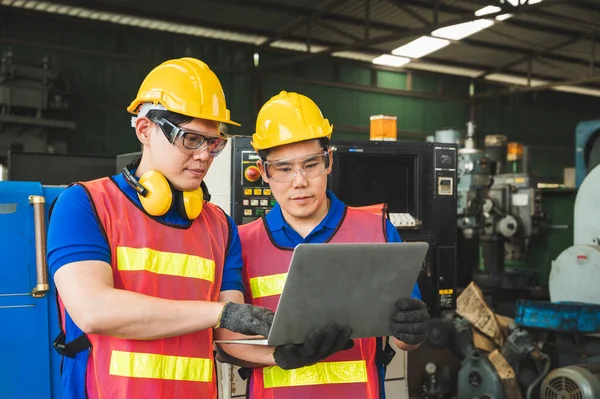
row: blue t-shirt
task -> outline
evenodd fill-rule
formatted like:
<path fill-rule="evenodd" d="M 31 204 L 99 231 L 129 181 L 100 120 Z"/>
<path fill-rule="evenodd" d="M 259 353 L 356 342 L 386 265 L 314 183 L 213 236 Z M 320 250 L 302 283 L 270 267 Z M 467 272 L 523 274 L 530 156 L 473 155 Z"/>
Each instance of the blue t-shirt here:
<path fill-rule="evenodd" d="M 64 191 L 54 204 L 48 229 L 47 250 L 47 260 L 49 269 L 52 276 L 61 267 L 72 262 L 85 261 L 101 261 L 111 264 L 111 251 L 102 233 L 97 219 L 85 190 L 80 186 L 71 186 Z M 63 399 L 77 399 L 85 397 L 85 378 L 88 356 L 88 351 L 82 351 L 73 358 L 64 357 L 62 369 L 62 381 Z M 227 216 L 231 230 L 231 238 L 224 264 L 223 276 L 220 291 L 235 290 L 243 292 L 241 246 L 237 227 L 231 218 Z M 126 181 L 123 174 L 112 176 L 122 192 L 140 206 L 140 202 L 136 192 Z M 181 217 L 176 209 L 174 207 L 158 220 L 172 224 L 187 225 L 192 222 Z M 66 326 L 66 341 L 70 342 L 83 334 L 66 312 L 65 322 Z"/>
<path fill-rule="evenodd" d="M 304 238 L 289 225 L 284 218 L 280 207 L 277 203 L 270 212 L 265 216 L 268 228 L 272 238 L 277 245 L 282 247 L 293 248 L 302 243 L 323 243 L 329 240 L 335 232 L 342 219 L 346 205 L 334 195 L 332 191 L 327 191 L 327 196 L 330 200 L 330 208 L 324 219 Z M 387 242 L 403 242 L 397 230 L 388 219 L 386 229 Z M 380 389 L 382 393 L 381 399 L 385 399 L 384 383 L 385 369 L 382 364 L 378 364 L 378 368 L 380 376 Z M 422 299 L 418 284 L 415 284 L 411 297 Z"/>

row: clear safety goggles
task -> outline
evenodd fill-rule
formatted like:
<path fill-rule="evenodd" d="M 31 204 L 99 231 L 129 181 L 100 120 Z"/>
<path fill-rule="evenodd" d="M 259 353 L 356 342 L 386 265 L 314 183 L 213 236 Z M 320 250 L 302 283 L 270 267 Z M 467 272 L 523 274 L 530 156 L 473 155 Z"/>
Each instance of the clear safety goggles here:
<path fill-rule="evenodd" d="M 197 132 L 187 131 L 164 118 L 152 118 L 151 120 L 158 125 L 171 144 L 179 146 L 192 151 L 201 148 L 207 149 L 211 157 L 217 157 L 223 150 L 227 143 L 227 139 L 223 137 L 207 137 Z"/>
<path fill-rule="evenodd" d="M 326 151 L 318 154 L 311 154 L 304 156 L 286 159 L 271 161 L 265 161 L 264 166 L 265 172 L 268 178 L 278 182 L 292 182 L 299 172 L 307 179 L 317 177 L 324 174 L 328 170 L 329 164 L 329 153 Z"/>

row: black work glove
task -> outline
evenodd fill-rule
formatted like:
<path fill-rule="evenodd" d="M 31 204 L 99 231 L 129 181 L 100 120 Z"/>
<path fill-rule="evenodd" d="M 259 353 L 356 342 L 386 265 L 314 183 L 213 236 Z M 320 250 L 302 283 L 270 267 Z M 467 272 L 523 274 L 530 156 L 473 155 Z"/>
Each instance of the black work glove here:
<path fill-rule="evenodd" d="M 396 307 L 391 319 L 393 336 L 397 339 L 409 345 L 421 344 L 426 338 L 428 329 L 430 316 L 425 303 L 415 298 L 406 297 L 399 299 L 396 303 Z"/>
<path fill-rule="evenodd" d="M 303 344 L 294 344 L 282 345 L 275 348 L 274 355 L 275 363 L 281 368 L 286 370 L 298 368 L 314 364 L 322 360 L 339 351 L 349 349 L 354 346 L 354 342 L 350 338 L 353 330 L 349 327 L 341 327 L 334 323 L 328 325 L 322 329 L 315 329 L 308 334 Z"/>
<path fill-rule="evenodd" d="M 219 327 L 227 329 L 231 331 L 247 335 L 260 335 L 264 337 L 268 337 L 274 317 L 274 312 L 266 308 L 245 304 L 239 304 L 232 302 L 228 302 L 224 307 L 220 319 Z"/>

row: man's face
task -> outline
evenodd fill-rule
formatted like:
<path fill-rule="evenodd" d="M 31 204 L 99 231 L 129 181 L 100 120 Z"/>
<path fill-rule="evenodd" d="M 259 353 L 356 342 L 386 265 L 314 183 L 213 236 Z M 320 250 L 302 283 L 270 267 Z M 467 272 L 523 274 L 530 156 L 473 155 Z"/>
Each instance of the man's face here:
<path fill-rule="evenodd" d="M 177 190 L 188 191 L 197 189 L 206 175 L 214 158 L 210 155 L 206 140 L 198 149 L 190 149 L 185 147 L 202 140 L 219 137 L 218 122 L 201 119 L 195 119 L 190 122 L 179 126 L 186 132 L 185 145 L 183 137 L 179 137 L 173 144 L 169 141 L 159 126 L 153 121 L 149 121 L 148 141 L 145 145 L 144 152 L 148 152 L 151 168 L 160 171 L 171 183 Z"/>
<path fill-rule="evenodd" d="M 290 144 L 274 148 L 270 151 L 264 162 L 259 162 L 258 166 L 265 181 L 269 183 L 272 193 L 284 212 L 296 218 L 309 218 L 314 215 L 326 199 L 327 176 L 331 171 L 331 152 L 328 153 L 329 163 L 326 163 L 326 159 L 323 155 L 324 151 L 317 139 Z"/>

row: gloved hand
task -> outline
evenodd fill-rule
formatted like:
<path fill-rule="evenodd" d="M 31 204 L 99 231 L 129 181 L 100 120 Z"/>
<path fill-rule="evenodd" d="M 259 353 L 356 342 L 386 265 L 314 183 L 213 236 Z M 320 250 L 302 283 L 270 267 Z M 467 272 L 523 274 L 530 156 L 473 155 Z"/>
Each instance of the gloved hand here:
<path fill-rule="evenodd" d="M 352 329 L 348 327 L 341 327 L 333 322 L 322 329 L 316 329 L 310 332 L 303 344 L 289 344 L 276 347 L 274 354 L 275 363 L 281 368 L 286 370 L 298 368 L 314 364 L 339 351 L 350 349 L 354 346 L 354 342 L 350 338 L 352 333 Z"/>
<path fill-rule="evenodd" d="M 266 308 L 245 304 L 239 304 L 232 302 L 228 302 L 224 307 L 220 317 L 220 321 L 217 327 L 228 329 L 228 330 L 246 335 L 260 335 L 267 338 L 274 318 L 274 312 Z"/>
<path fill-rule="evenodd" d="M 426 338 L 428 329 L 430 316 L 425 303 L 415 298 L 406 297 L 399 299 L 396 303 L 396 308 L 391 320 L 393 336 L 397 339 L 409 345 L 421 344 Z"/>

